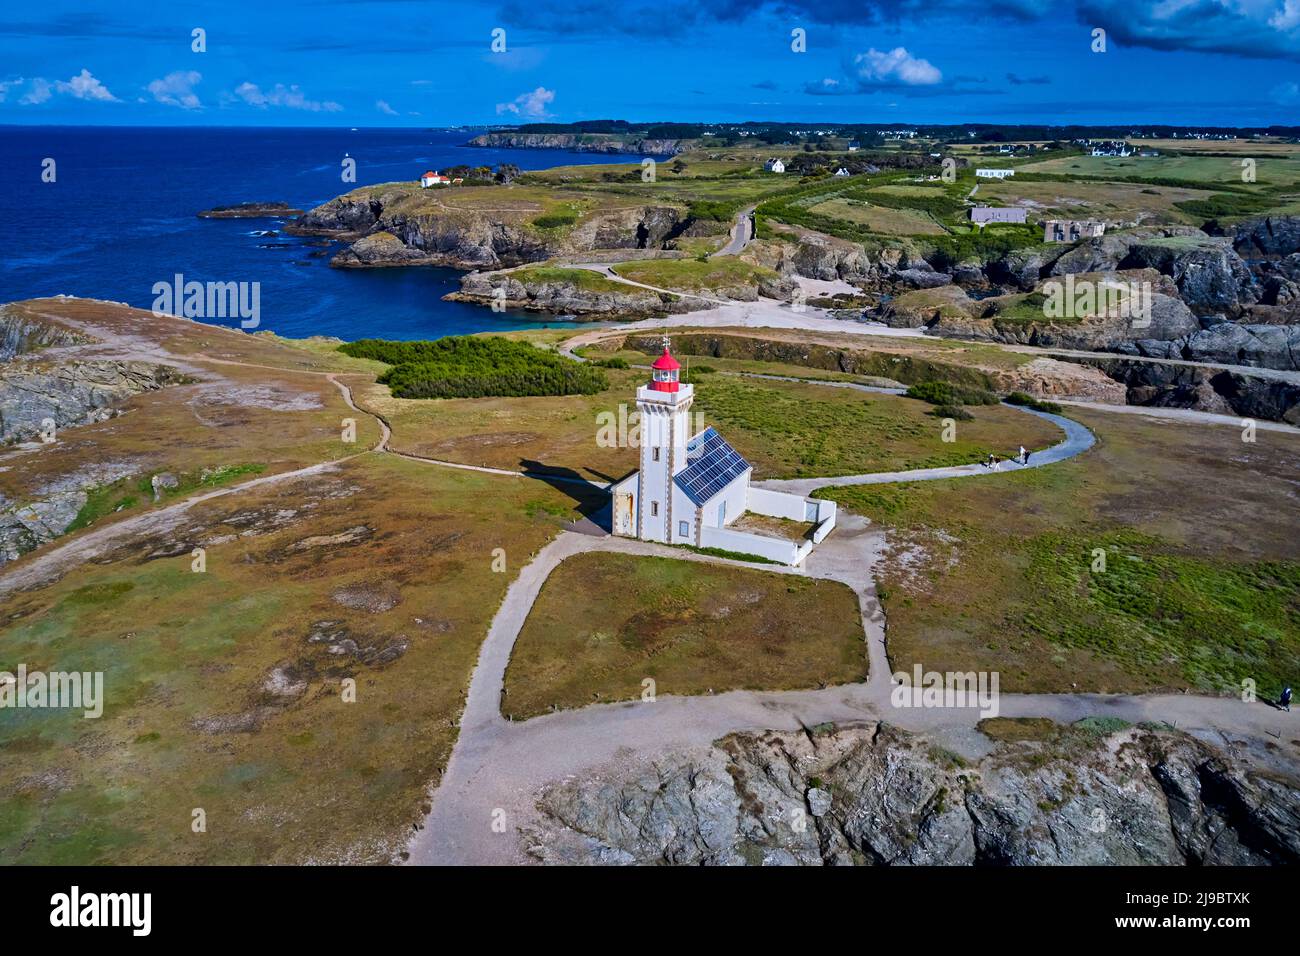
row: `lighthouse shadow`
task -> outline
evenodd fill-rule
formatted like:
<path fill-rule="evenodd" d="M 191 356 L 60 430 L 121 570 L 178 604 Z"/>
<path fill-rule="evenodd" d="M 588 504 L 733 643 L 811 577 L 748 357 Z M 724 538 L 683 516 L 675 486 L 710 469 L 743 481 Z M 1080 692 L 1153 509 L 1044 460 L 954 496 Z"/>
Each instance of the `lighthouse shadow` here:
<path fill-rule="evenodd" d="M 572 500 L 578 517 L 568 524 L 567 530 L 598 536 L 610 534 L 612 527 L 612 513 L 611 498 L 605 486 L 568 468 L 548 466 L 535 460 L 521 459 L 520 463 L 524 476 L 546 483 Z"/>

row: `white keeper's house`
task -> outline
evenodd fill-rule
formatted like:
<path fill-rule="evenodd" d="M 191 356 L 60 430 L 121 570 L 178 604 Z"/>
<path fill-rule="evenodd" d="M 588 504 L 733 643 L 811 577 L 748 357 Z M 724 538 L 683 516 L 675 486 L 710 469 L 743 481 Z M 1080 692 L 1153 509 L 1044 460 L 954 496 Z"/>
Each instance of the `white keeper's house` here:
<path fill-rule="evenodd" d="M 755 555 L 796 566 L 835 527 L 836 503 L 759 488 L 751 484 L 752 466 L 711 426 L 691 435 L 692 384 L 680 382 L 680 366 L 666 347 L 652 366 L 652 381 L 638 388 L 640 469 L 612 486 L 612 533 L 649 541 L 714 548 Z M 798 538 L 751 532 L 731 527 L 747 513 L 786 519 L 811 526 L 809 534 Z"/>

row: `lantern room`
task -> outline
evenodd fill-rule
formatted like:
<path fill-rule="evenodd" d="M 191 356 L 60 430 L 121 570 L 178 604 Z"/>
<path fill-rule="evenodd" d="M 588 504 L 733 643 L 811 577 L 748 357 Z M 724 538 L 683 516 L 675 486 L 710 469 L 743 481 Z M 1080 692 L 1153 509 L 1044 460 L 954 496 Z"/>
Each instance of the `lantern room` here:
<path fill-rule="evenodd" d="M 652 365 L 652 380 L 651 389 L 662 392 L 677 392 L 679 388 L 680 365 L 671 355 L 666 344 L 663 353 Z"/>

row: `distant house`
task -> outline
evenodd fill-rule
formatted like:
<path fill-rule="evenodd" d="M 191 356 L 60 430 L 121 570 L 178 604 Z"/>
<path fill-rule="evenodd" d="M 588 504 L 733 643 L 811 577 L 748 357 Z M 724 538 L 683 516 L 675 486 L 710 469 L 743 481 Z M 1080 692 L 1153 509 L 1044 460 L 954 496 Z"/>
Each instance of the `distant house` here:
<path fill-rule="evenodd" d="M 786 167 L 783 161 L 779 158 L 771 158 L 765 165 L 764 170 L 775 173 L 784 173 Z"/>
<path fill-rule="evenodd" d="M 451 181 L 448 177 L 439 175 L 436 171 L 426 171 L 422 176 L 419 181 L 421 188 L 428 188 L 436 186 L 450 185 Z"/>
<path fill-rule="evenodd" d="M 847 169 L 842 167 L 836 171 L 834 175 L 838 177 L 846 177 L 850 175 Z"/>
<path fill-rule="evenodd" d="M 860 143 L 857 141 L 850 141 L 847 148 L 851 152 L 860 150 Z"/>
<path fill-rule="evenodd" d="M 1022 224 L 1026 223 L 1027 209 L 1023 207 L 1000 207 L 978 206 L 970 209 L 970 216 L 971 222 L 980 225 L 991 223 L 1015 223 Z"/>
<path fill-rule="evenodd" d="M 1090 220 L 1046 220 L 1044 224 L 1044 242 L 1053 243 L 1075 242 L 1083 239 L 1103 236 L 1106 226 L 1105 222 Z"/>
<path fill-rule="evenodd" d="M 1004 179 L 1014 176 L 1016 170 L 1012 169 L 982 168 L 977 168 L 975 173 L 977 178 L 996 179 Z"/>

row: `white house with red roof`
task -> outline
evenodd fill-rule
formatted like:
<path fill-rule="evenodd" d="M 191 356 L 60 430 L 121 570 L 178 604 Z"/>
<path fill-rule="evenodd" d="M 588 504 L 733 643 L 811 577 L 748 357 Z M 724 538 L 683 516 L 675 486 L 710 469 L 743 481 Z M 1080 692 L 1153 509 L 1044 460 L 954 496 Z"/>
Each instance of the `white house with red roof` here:
<path fill-rule="evenodd" d="M 419 181 L 421 188 L 428 188 L 436 186 L 447 185 L 451 185 L 451 178 L 440 175 L 435 171 L 426 171 L 421 177 Z"/>
<path fill-rule="evenodd" d="M 835 527 L 836 503 L 757 488 L 751 484 L 752 466 L 711 426 L 691 434 L 691 413 L 694 397 L 693 384 L 680 382 L 681 367 L 666 346 L 652 366 L 651 382 L 638 387 L 636 399 L 639 418 L 640 469 L 612 486 L 612 531 L 616 535 L 755 555 L 795 566 Z M 748 512 L 812 525 L 812 532 L 803 538 L 784 537 L 741 530 L 731 527 Z"/>

